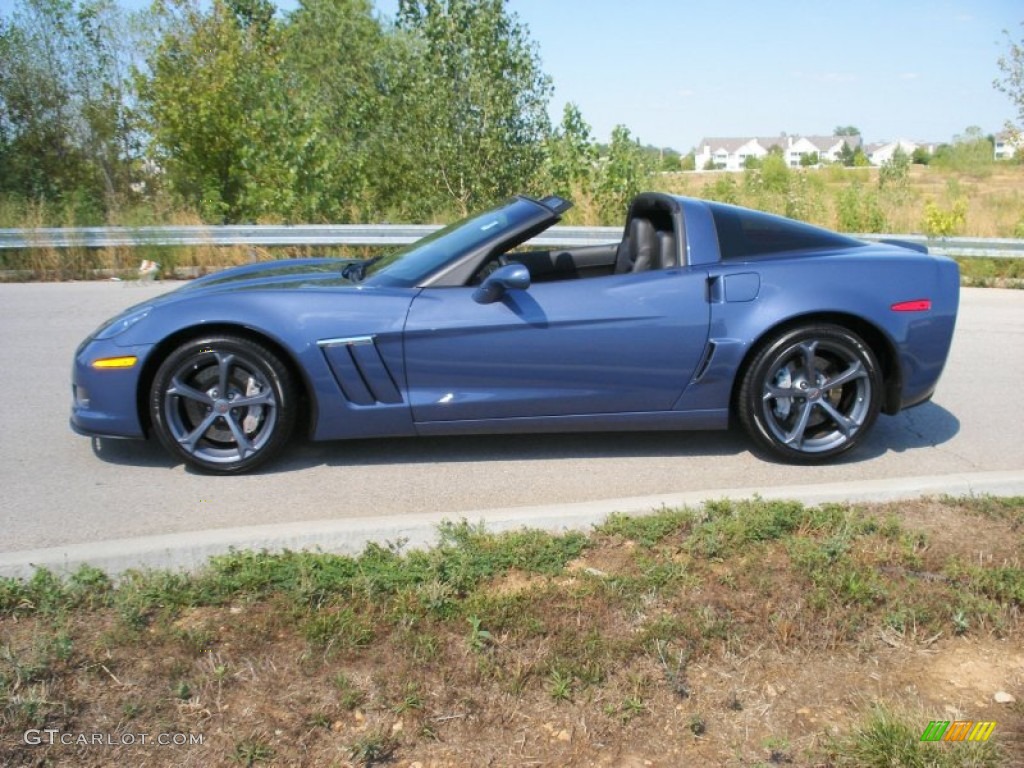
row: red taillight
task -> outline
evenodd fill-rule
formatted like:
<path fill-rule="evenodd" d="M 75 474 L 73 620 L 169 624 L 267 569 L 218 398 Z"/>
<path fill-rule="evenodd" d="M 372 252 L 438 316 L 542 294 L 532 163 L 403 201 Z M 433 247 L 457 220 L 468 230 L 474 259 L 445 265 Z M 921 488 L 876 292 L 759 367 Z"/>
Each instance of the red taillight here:
<path fill-rule="evenodd" d="M 898 312 L 914 312 L 929 311 L 931 308 L 931 300 L 927 299 L 914 300 L 899 302 L 892 305 L 891 310 Z"/>

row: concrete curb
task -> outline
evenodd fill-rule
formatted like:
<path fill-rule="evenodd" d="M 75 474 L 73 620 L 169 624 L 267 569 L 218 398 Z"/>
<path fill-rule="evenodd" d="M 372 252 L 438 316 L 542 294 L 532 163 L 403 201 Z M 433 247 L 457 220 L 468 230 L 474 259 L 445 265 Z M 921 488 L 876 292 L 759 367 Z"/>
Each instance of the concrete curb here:
<path fill-rule="evenodd" d="M 405 542 L 406 547 L 425 547 L 437 542 L 437 525 L 446 519 L 483 521 L 488 530 L 497 532 L 529 527 L 553 531 L 588 530 L 615 512 L 639 514 L 667 507 L 698 506 L 707 500 L 776 499 L 792 499 L 811 506 L 831 502 L 886 502 L 928 496 L 1011 496 L 1024 495 L 1024 470 L 965 473 L 857 482 L 852 488 L 849 482 L 764 488 L 718 489 L 555 505 L 479 510 L 461 513 L 426 513 L 387 518 L 364 517 L 221 529 L 103 541 L 50 548 L 0 553 L 0 577 L 27 578 L 41 566 L 62 575 L 88 563 L 114 576 L 132 568 L 191 570 L 201 567 L 212 556 L 234 550 L 315 550 L 345 554 L 360 553 L 367 543 Z"/>

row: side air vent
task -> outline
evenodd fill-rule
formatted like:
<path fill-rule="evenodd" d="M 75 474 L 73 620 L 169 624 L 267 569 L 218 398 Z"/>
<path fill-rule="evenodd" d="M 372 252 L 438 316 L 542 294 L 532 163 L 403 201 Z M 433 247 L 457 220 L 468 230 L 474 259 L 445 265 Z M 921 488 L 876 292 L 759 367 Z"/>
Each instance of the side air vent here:
<path fill-rule="evenodd" d="M 698 383 L 705 374 L 710 366 L 712 360 L 716 349 L 716 343 L 711 341 L 706 346 L 704 355 L 700 362 L 692 379 L 692 383 Z"/>
<path fill-rule="evenodd" d="M 345 397 L 353 404 L 367 406 L 378 404 L 395 404 L 403 402 L 401 394 L 381 356 L 373 337 L 368 336 L 320 340 L 318 343 Z"/>

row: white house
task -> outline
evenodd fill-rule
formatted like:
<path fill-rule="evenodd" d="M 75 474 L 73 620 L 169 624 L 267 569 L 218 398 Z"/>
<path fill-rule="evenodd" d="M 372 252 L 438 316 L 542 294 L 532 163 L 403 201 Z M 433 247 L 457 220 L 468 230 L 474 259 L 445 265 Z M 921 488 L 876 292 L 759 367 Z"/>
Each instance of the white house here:
<path fill-rule="evenodd" d="M 839 162 L 841 157 L 844 146 L 849 146 L 852 151 L 861 146 L 861 136 L 808 136 L 795 139 L 792 146 L 787 151 L 787 159 L 792 167 L 799 166 L 803 156 L 817 154 L 820 162 Z"/>
<path fill-rule="evenodd" d="M 695 151 L 695 166 L 698 170 L 711 167 L 733 171 L 743 170 L 747 158 L 763 158 L 775 147 L 781 149 L 788 165 L 796 167 L 800 165 L 803 156 L 817 154 L 821 162 L 838 162 L 844 144 L 849 144 L 852 149 L 861 145 L 860 136 L 792 136 L 782 135 L 777 137 L 754 137 L 708 138 L 702 139 Z"/>
<path fill-rule="evenodd" d="M 768 154 L 768 147 L 763 143 L 764 139 L 750 138 L 707 138 L 702 140 L 695 156 L 695 168 L 700 169 L 712 167 L 735 171 L 743 169 L 745 161 L 750 157 L 761 158 Z"/>
<path fill-rule="evenodd" d="M 912 155 L 915 150 L 922 145 L 905 139 L 898 139 L 894 141 L 875 143 L 866 145 L 863 149 L 872 165 L 880 166 L 890 161 L 898 148 L 907 155 Z"/>
<path fill-rule="evenodd" d="M 1024 150 L 1024 133 L 1015 133 L 1007 131 L 999 133 L 995 137 L 994 156 L 995 160 L 1012 159 L 1018 151 Z"/>

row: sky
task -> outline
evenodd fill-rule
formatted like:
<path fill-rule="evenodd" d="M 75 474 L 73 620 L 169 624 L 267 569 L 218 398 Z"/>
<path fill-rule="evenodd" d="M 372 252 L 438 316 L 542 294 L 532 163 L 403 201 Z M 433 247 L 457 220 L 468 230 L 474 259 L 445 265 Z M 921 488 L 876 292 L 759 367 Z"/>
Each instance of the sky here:
<path fill-rule="evenodd" d="M 948 142 L 972 125 L 987 133 L 1000 132 L 1016 112 L 1009 98 L 991 85 L 1000 74 L 996 61 L 1010 49 L 1004 29 L 1018 42 L 1024 37 L 1024 1 L 1015 0 L 861 0 L 854 3 L 814 0 L 509 0 L 507 7 L 527 27 L 555 89 L 550 108 L 553 123 L 559 123 L 566 101 L 579 106 L 597 141 L 608 141 L 614 126 L 623 124 L 644 143 L 689 152 L 704 137 L 775 136 L 783 134 L 830 135 L 836 126 L 856 126 L 867 143 L 904 138 L 920 142 Z M 380 15 L 393 19 L 398 0 L 372 0 Z M 146 6 L 149 0 L 116 0 L 125 8 Z M 299 0 L 274 0 L 284 12 L 295 7 Z M 14 0 L 0 0 L 0 6 L 13 5 Z"/>
<path fill-rule="evenodd" d="M 1008 97 L 993 88 L 998 58 L 1008 52 L 1007 29 L 1018 42 L 1024 35 L 1024 3 L 1019 0 L 860 0 L 856 2 L 780 0 L 510 0 L 508 7 L 525 24 L 538 45 L 543 69 L 553 78 L 552 120 L 558 122 L 566 101 L 577 103 L 598 141 L 607 141 L 615 124 L 625 124 L 642 142 L 688 152 L 704 137 L 773 136 L 784 133 L 830 135 L 836 126 L 856 125 L 866 142 L 900 139 L 946 143 L 969 126 L 980 126 L 985 133 L 999 132 L 1016 113 Z M 393 16 L 398 0 L 375 0 L 383 15 Z"/>

